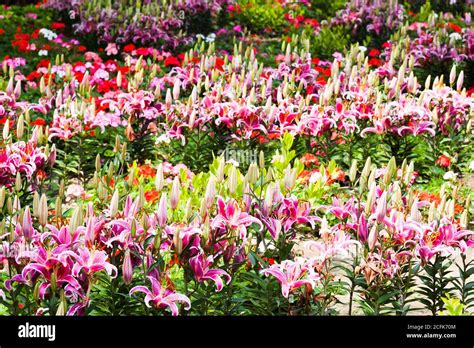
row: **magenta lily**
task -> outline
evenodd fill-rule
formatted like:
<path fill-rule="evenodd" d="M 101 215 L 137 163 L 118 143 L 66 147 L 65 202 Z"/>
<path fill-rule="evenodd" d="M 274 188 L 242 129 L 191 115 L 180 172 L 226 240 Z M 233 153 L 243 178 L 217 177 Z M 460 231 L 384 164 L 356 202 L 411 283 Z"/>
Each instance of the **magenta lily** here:
<path fill-rule="evenodd" d="M 82 269 L 87 274 L 95 273 L 105 269 L 110 276 L 115 277 L 117 274 L 117 268 L 108 262 L 106 261 L 108 257 L 105 251 L 98 251 L 93 249 L 91 250 L 84 248 L 79 250 L 79 254 L 75 253 L 71 253 L 72 257 L 78 262 L 74 264 L 72 271 L 73 276 L 77 277 Z"/>
<path fill-rule="evenodd" d="M 261 230 L 263 229 L 263 225 L 260 220 L 252 216 L 247 213 L 243 212 L 237 207 L 237 203 L 233 200 L 231 200 L 226 204 L 222 197 L 218 197 L 217 205 L 218 207 L 218 215 L 212 220 L 211 224 L 212 228 L 219 228 L 223 229 L 227 228 L 239 231 L 239 236 L 242 240 L 246 240 L 247 231 L 247 227 L 254 223 L 258 224 Z"/>
<path fill-rule="evenodd" d="M 199 282 L 210 280 L 214 281 L 216 285 L 216 291 L 218 292 L 222 290 L 223 286 L 223 282 L 221 277 L 227 278 L 226 284 L 230 284 L 231 278 L 229 274 L 223 270 L 219 269 L 210 269 L 214 257 L 210 256 L 206 258 L 204 254 L 199 254 L 189 260 L 190 265 L 194 272 L 195 279 Z"/>
<path fill-rule="evenodd" d="M 162 287 L 158 279 L 152 276 L 147 276 L 151 284 L 151 290 L 145 286 L 136 286 L 130 290 L 130 294 L 137 292 L 141 292 L 146 295 L 144 300 L 147 307 L 151 308 L 152 306 L 156 308 L 164 308 L 168 307 L 170 309 L 173 316 L 177 316 L 179 312 L 177 307 L 176 302 L 181 303 L 185 303 L 184 309 L 188 311 L 191 307 L 190 299 L 186 296 L 172 291 L 168 289 Z"/>

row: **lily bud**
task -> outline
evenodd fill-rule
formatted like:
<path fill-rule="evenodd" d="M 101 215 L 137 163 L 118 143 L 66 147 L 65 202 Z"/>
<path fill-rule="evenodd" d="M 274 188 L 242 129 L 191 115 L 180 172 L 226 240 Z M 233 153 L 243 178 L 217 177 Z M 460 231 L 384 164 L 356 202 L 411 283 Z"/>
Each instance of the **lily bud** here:
<path fill-rule="evenodd" d="M 415 198 L 412 204 L 410 212 L 410 217 L 413 221 L 420 222 L 422 218 L 420 211 L 419 213 L 418 204 L 418 197 L 415 197 Z"/>
<path fill-rule="evenodd" d="M 158 221 L 159 226 L 163 228 L 166 225 L 168 217 L 167 214 L 167 193 L 163 192 L 160 199 L 157 215 Z"/>
<path fill-rule="evenodd" d="M 21 177 L 20 172 L 17 172 L 15 182 L 15 190 L 16 192 L 20 192 L 22 188 L 22 181 Z"/>
<path fill-rule="evenodd" d="M 376 169 L 374 168 L 371 172 L 369 176 L 367 184 L 368 184 L 368 188 L 369 187 L 373 184 L 371 183 L 375 183 L 375 177 Z"/>
<path fill-rule="evenodd" d="M 30 240 L 32 237 L 34 232 L 34 228 L 33 228 L 31 215 L 29 206 L 27 206 L 23 215 L 22 228 L 23 236 L 24 236 L 26 240 Z"/>
<path fill-rule="evenodd" d="M 364 192 L 371 169 L 371 159 L 372 158 L 368 157 L 362 170 L 360 179 L 359 184 L 359 190 L 360 192 Z"/>
<path fill-rule="evenodd" d="M 64 291 L 65 290 L 61 289 L 60 299 L 58 307 L 56 312 L 56 316 L 64 316 L 66 313 L 67 307 L 67 303 L 65 298 Z"/>
<path fill-rule="evenodd" d="M 450 85 L 453 85 L 455 81 L 456 77 L 456 65 L 453 65 L 453 66 L 450 73 L 450 77 L 449 81 Z"/>
<path fill-rule="evenodd" d="M 468 211 L 466 210 L 464 210 L 460 218 L 460 227 L 464 229 L 467 229 L 468 223 Z"/>
<path fill-rule="evenodd" d="M 225 168 L 225 160 L 223 157 L 219 159 L 219 163 L 216 175 L 216 179 L 219 183 L 223 181 L 224 180 Z"/>
<path fill-rule="evenodd" d="M 262 151 L 260 151 L 259 156 L 259 165 L 261 169 L 265 168 L 265 159 L 264 152 Z"/>
<path fill-rule="evenodd" d="M 457 84 L 457 86 L 456 87 L 458 92 L 460 92 L 462 90 L 464 78 L 464 71 L 461 71 L 458 77 Z"/>
<path fill-rule="evenodd" d="M 72 234 L 74 234 L 79 226 L 81 226 L 83 223 L 82 207 L 80 206 L 78 206 L 74 209 L 72 217 L 70 221 L 69 228 L 69 232 Z"/>
<path fill-rule="evenodd" d="M 62 216 L 62 201 L 61 197 L 58 196 L 56 199 L 55 206 L 55 215 L 59 220 Z"/>
<path fill-rule="evenodd" d="M 206 207 L 210 207 L 213 203 L 216 195 L 216 180 L 215 176 L 211 175 L 207 184 L 205 193 L 204 198 L 204 200 Z"/>
<path fill-rule="evenodd" d="M 353 183 L 354 183 L 357 175 L 357 160 L 353 160 L 351 166 L 349 173 L 349 180 Z"/>
<path fill-rule="evenodd" d="M 164 178 L 163 169 L 163 165 L 160 163 L 158 166 L 156 174 L 155 183 L 155 185 L 158 191 L 161 191 L 164 185 Z"/>
<path fill-rule="evenodd" d="M 128 248 L 125 252 L 122 268 L 124 283 L 127 285 L 131 283 L 132 282 L 133 274 L 133 266 L 131 260 L 131 256 L 130 251 Z"/>
<path fill-rule="evenodd" d="M 376 217 L 378 223 L 381 223 L 387 212 L 387 191 L 384 191 L 379 199 L 375 213 Z"/>
<path fill-rule="evenodd" d="M 237 172 L 237 170 L 234 165 L 230 168 L 230 172 L 228 178 L 228 183 L 227 181 L 229 192 L 232 194 L 236 192 L 238 183 Z"/>
<path fill-rule="evenodd" d="M 97 172 L 99 172 L 101 168 L 101 159 L 100 154 L 97 154 L 95 161 L 95 168 Z"/>
<path fill-rule="evenodd" d="M 259 168 L 256 163 L 251 163 L 248 169 L 247 175 L 248 181 L 250 184 L 254 184 L 258 179 L 260 175 L 259 170 Z"/>
<path fill-rule="evenodd" d="M 10 130 L 9 125 L 9 120 L 7 119 L 4 125 L 3 130 L 2 136 L 5 141 L 8 139 Z"/>
<path fill-rule="evenodd" d="M 373 182 L 370 187 L 366 202 L 365 209 L 365 214 L 368 215 L 370 214 L 372 210 L 373 204 L 376 198 L 376 184 L 377 183 Z"/>
<path fill-rule="evenodd" d="M 62 198 L 64 197 L 65 191 L 65 183 L 64 179 L 61 179 L 59 187 L 58 196 Z"/>
<path fill-rule="evenodd" d="M 179 202 L 180 194 L 180 183 L 179 178 L 180 177 L 176 176 L 173 181 L 173 182 L 170 199 L 171 208 L 174 210 L 177 208 Z"/>
<path fill-rule="evenodd" d="M 22 115 L 18 118 L 17 123 L 17 139 L 21 139 L 23 137 L 24 131 L 24 116 Z"/>
<path fill-rule="evenodd" d="M 193 199 L 189 198 L 188 199 L 185 206 L 184 214 L 184 218 L 186 221 L 190 219 L 193 213 L 192 208 L 192 200 Z"/>
<path fill-rule="evenodd" d="M 369 250 L 372 251 L 373 251 L 376 245 L 378 236 L 377 227 L 377 225 L 374 225 L 371 230 L 368 237 L 368 242 Z"/>
<path fill-rule="evenodd" d="M 38 220 L 40 224 L 40 225 L 44 227 L 47 224 L 48 220 L 48 207 L 47 198 L 45 194 L 42 194 L 41 198 L 40 199 L 38 210 Z"/>
<path fill-rule="evenodd" d="M 181 234 L 181 230 L 179 229 L 177 229 L 173 237 L 173 241 L 174 247 L 175 252 L 178 256 L 181 255 L 183 246 L 182 241 Z"/>
<path fill-rule="evenodd" d="M 0 189 L 0 211 L 3 207 L 5 202 L 6 194 L 6 190 L 5 186 L 2 186 Z"/>
<path fill-rule="evenodd" d="M 414 163 L 412 162 L 411 161 L 407 169 L 406 175 L 404 179 L 405 184 L 408 186 L 410 185 L 412 180 L 414 169 Z"/>
<path fill-rule="evenodd" d="M 174 100 L 178 100 L 180 95 L 180 89 L 181 85 L 179 79 L 175 79 L 174 85 L 173 88 L 173 98 Z"/>
<path fill-rule="evenodd" d="M 289 191 L 295 186 L 297 174 L 296 175 L 296 170 L 295 168 L 291 168 L 289 164 L 286 169 L 284 171 L 284 177 L 283 182 L 285 187 L 287 191 Z"/>
<path fill-rule="evenodd" d="M 21 80 L 18 80 L 15 86 L 14 92 L 14 96 L 17 101 L 20 98 L 21 94 Z"/>
<path fill-rule="evenodd" d="M 109 208 L 110 210 L 110 214 L 111 218 L 113 218 L 117 215 L 118 211 L 119 198 L 119 194 L 118 190 L 115 190 L 113 194 L 111 199 Z"/>

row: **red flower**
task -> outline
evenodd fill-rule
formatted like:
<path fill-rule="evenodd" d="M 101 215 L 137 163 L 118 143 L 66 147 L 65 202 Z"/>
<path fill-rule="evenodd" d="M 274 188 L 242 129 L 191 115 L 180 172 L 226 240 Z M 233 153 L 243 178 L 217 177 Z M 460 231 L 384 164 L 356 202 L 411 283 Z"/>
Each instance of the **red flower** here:
<path fill-rule="evenodd" d="M 380 59 L 376 58 L 370 58 L 368 62 L 370 66 L 373 66 L 377 67 L 381 65 L 382 65 L 382 61 Z"/>
<path fill-rule="evenodd" d="M 138 169 L 139 176 L 143 176 L 148 178 L 152 178 L 155 177 L 156 173 L 156 172 L 151 166 L 146 164 L 147 165 L 141 165 Z"/>
<path fill-rule="evenodd" d="M 51 29 L 55 30 L 60 29 L 61 29 L 65 28 L 65 24 L 61 22 L 53 22 L 51 25 Z"/>
<path fill-rule="evenodd" d="M 310 153 L 307 153 L 301 157 L 301 162 L 306 166 L 315 165 L 319 165 L 319 162 L 317 158 L 314 154 Z"/>
<path fill-rule="evenodd" d="M 319 26 L 319 22 L 315 19 L 310 18 L 306 18 L 304 21 L 305 24 L 308 25 L 313 26 L 311 27 L 315 28 Z"/>
<path fill-rule="evenodd" d="M 372 57 L 378 56 L 380 53 L 380 51 L 378 49 L 374 48 L 372 48 L 369 53 L 369 56 Z"/>
<path fill-rule="evenodd" d="M 150 190 L 145 192 L 145 198 L 147 202 L 151 202 L 152 204 L 156 202 L 160 197 L 160 195 L 159 191 L 152 189 Z"/>
<path fill-rule="evenodd" d="M 24 40 L 20 40 L 16 41 L 12 41 L 12 47 L 15 48 L 15 47 L 21 52 L 26 52 L 29 45 L 28 41 Z"/>
<path fill-rule="evenodd" d="M 123 51 L 127 53 L 132 52 L 136 48 L 134 44 L 129 44 L 125 46 L 124 45 Z"/>
<path fill-rule="evenodd" d="M 224 70 L 223 71 L 224 60 L 223 60 L 220 58 L 216 58 L 215 68 L 220 71 L 223 72 Z"/>
<path fill-rule="evenodd" d="M 0 35 L 4 34 L 5 32 L 5 30 L 0 28 Z"/>
<path fill-rule="evenodd" d="M 31 125 L 44 126 L 46 125 L 46 121 L 45 120 L 41 118 L 39 118 L 35 119 L 35 120 L 31 122 Z"/>
<path fill-rule="evenodd" d="M 26 77 L 28 81 L 32 81 L 37 79 L 41 77 L 41 74 L 36 71 L 35 71 L 31 72 L 31 73 L 26 76 L 28 77 Z"/>
<path fill-rule="evenodd" d="M 149 50 L 147 48 L 141 47 L 136 50 L 136 54 L 140 56 L 144 56 L 145 57 L 149 55 Z"/>
<path fill-rule="evenodd" d="M 435 163 L 442 167 L 446 167 L 446 168 L 450 166 L 451 165 L 451 161 L 450 161 L 449 157 L 445 156 L 446 155 L 441 155 L 436 161 Z"/>
<path fill-rule="evenodd" d="M 82 45 L 78 47 L 79 52 L 82 52 L 87 50 L 87 47 Z"/>
<path fill-rule="evenodd" d="M 167 57 L 164 62 L 164 65 L 168 67 L 173 66 L 179 66 L 181 65 L 179 61 L 176 57 L 170 56 L 171 57 Z"/>
<path fill-rule="evenodd" d="M 450 23 L 447 24 L 448 27 L 455 32 L 459 33 L 463 30 L 462 29 L 460 26 L 450 22 Z"/>
<path fill-rule="evenodd" d="M 45 67 L 47 68 L 49 66 L 50 62 L 50 60 L 46 59 L 41 59 L 39 63 L 37 64 L 37 68 Z"/>

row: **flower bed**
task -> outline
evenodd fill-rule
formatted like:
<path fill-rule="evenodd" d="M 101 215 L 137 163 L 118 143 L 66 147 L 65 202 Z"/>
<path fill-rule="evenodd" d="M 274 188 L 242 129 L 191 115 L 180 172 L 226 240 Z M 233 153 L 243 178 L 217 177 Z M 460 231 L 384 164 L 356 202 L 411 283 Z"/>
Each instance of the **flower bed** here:
<path fill-rule="evenodd" d="M 1 71 L 0 76 L 0 261 L 0 314 L 19 315 L 343 315 L 471 314 L 474 303 L 473 278 L 473 145 L 472 32 L 469 13 L 460 5 L 437 16 L 427 4 L 419 8 L 413 2 L 339 1 L 329 6 L 315 0 L 294 4 L 284 1 L 145 1 L 130 9 L 129 2 L 47 0 L 34 6 L 0 8 Z"/>

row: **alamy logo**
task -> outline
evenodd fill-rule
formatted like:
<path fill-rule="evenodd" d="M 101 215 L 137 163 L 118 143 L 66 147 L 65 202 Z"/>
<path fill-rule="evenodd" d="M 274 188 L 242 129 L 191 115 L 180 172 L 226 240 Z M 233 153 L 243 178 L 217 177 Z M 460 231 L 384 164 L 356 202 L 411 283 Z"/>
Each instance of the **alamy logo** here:
<path fill-rule="evenodd" d="M 50 341 L 55 341 L 55 325 L 41 325 L 29 324 L 28 322 L 24 325 L 20 325 L 18 328 L 18 338 L 46 338 Z"/>

